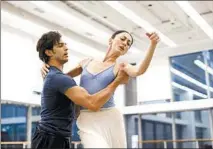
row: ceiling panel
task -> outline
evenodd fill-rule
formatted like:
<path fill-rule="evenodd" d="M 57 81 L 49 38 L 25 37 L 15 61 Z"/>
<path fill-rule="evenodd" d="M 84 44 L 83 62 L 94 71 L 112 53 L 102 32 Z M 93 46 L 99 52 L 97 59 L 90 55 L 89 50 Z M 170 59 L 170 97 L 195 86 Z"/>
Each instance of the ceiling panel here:
<path fill-rule="evenodd" d="M 197 11 L 205 20 L 207 22 L 213 27 L 213 1 L 201 1 L 203 2 L 199 1 L 190 1 L 190 3 Z"/>

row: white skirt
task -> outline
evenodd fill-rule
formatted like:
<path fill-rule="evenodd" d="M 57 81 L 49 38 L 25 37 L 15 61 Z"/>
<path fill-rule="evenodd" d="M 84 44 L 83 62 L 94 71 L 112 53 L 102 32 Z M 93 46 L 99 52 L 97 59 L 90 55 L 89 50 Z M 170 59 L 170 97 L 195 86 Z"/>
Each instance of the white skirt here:
<path fill-rule="evenodd" d="M 119 110 L 117 108 L 113 107 L 113 108 L 102 109 L 102 110 L 97 112 L 93 112 L 86 110 L 81 110 L 79 116 L 77 120 L 77 125 L 79 129 L 79 135 L 84 148 L 127 148 L 126 141 L 126 136 L 124 122 L 123 116 Z"/>

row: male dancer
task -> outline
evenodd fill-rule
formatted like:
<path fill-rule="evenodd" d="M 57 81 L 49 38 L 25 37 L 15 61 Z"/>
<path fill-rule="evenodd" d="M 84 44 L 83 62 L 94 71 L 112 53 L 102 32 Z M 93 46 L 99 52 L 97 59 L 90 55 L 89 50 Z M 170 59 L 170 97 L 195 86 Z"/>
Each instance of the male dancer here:
<path fill-rule="evenodd" d="M 71 130 L 72 122 L 74 114 L 74 108 L 75 104 L 79 105 L 83 107 L 87 108 L 92 111 L 98 111 L 110 98 L 119 84 L 125 83 L 128 81 L 128 77 L 123 71 L 119 71 L 115 80 L 104 89 L 95 94 L 91 95 L 83 88 L 76 85 L 76 82 L 70 77 L 64 74 L 62 70 L 63 66 L 68 60 L 68 50 L 65 43 L 62 41 L 60 33 L 51 31 L 42 35 L 37 44 L 37 50 L 39 53 L 39 58 L 50 66 L 49 71 L 47 75 L 44 80 L 43 89 L 41 99 L 41 120 L 38 125 L 35 133 L 33 137 L 31 142 L 32 148 L 70 148 L 71 138 Z"/>

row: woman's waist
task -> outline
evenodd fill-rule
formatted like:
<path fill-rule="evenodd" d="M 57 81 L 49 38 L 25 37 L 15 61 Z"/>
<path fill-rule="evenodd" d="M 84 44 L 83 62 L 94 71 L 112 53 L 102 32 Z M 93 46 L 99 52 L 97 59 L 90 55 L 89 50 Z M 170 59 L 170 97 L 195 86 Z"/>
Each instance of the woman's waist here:
<path fill-rule="evenodd" d="M 114 108 L 115 108 L 115 104 L 107 105 L 106 103 L 105 105 L 101 107 L 99 111 L 105 111 L 110 110 Z M 90 112 L 94 112 L 86 108 L 82 107 L 81 106 L 80 111 L 84 112 L 82 111 Z"/>
<path fill-rule="evenodd" d="M 78 122 L 87 123 L 92 125 L 95 121 L 95 123 L 100 121 L 100 123 L 104 123 L 103 124 L 108 121 L 110 121 L 113 119 L 111 118 L 116 119 L 118 119 L 116 120 L 122 119 L 123 116 L 120 110 L 116 107 L 111 107 L 109 108 L 103 108 L 96 112 L 91 111 L 87 110 L 82 110 L 81 109 L 80 114 L 77 120 Z"/>
<path fill-rule="evenodd" d="M 110 108 L 115 107 L 114 99 L 112 96 L 101 108 L 101 110 L 105 110 Z M 80 106 L 80 110 L 87 110 L 87 108 L 81 107 Z M 88 111 L 89 111 L 89 110 L 88 109 Z"/>

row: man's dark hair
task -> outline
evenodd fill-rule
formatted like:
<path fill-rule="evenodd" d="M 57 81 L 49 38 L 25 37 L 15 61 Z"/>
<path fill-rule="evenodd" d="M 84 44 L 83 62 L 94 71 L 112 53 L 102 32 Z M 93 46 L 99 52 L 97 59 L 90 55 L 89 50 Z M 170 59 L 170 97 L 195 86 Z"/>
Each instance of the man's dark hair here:
<path fill-rule="evenodd" d="M 36 48 L 37 50 L 38 53 L 39 51 L 39 57 L 43 62 L 47 63 L 49 60 L 49 55 L 48 57 L 45 53 L 45 50 L 53 50 L 53 46 L 58 43 L 60 42 L 61 34 L 59 32 L 55 31 L 52 31 L 48 32 L 42 35 L 40 39 L 38 40 Z"/>
<path fill-rule="evenodd" d="M 131 37 L 132 38 L 132 42 L 130 46 L 131 47 L 133 43 L 133 37 L 132 36 L 128 31 L 124 30 L 119 30 L 115 32 L 114 32 L 111 37 L 113 40 L 116 36 L 117 35 L 124 32 L 128 33 Z"/>

